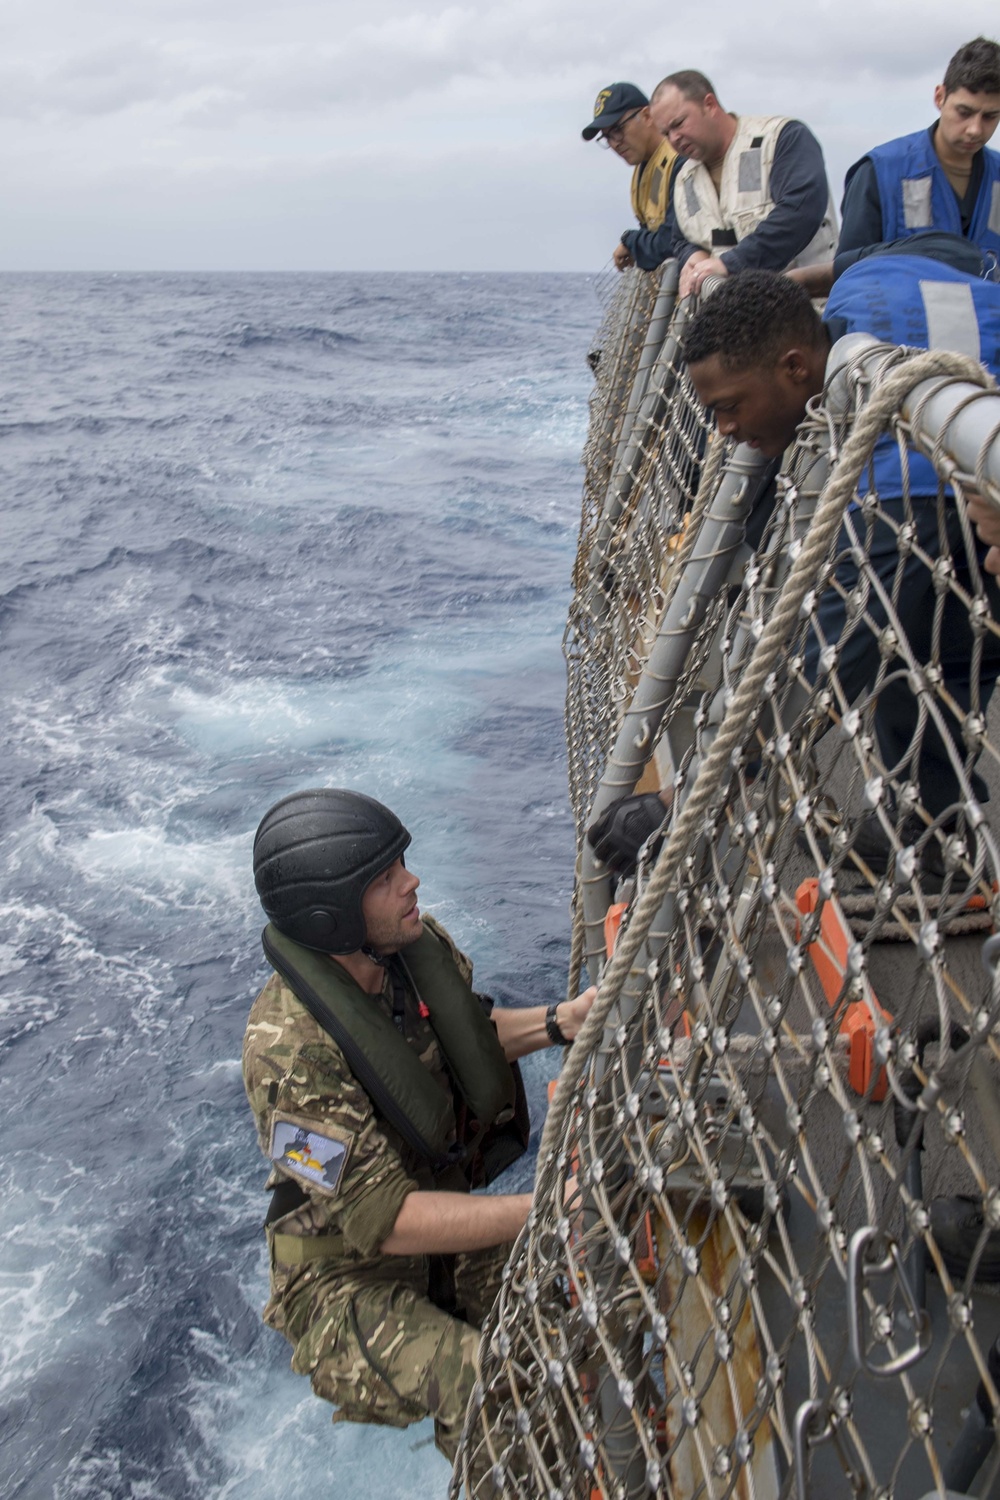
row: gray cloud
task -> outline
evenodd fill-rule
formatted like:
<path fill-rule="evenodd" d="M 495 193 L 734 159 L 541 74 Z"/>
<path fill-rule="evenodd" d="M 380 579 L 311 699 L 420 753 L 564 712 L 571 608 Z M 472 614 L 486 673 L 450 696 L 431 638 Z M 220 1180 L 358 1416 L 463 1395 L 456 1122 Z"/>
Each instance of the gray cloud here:
<path fill-rule="evenodd" d="M 409 99 L 469 86 L 501 95 L 524 74 L 541 79 L 553 67 L 584 66 L 593 55 L 593 35 L 563 27 L 558 16 L 543 16 L 526 0 L 496 9 L 456 6 L 407 10 L 396 7 L 366 7 L 366 18 L 344 28 L 331 28 L 327 13 L 318 6 L 299 6 L 304 21 L 298 36 L 285 30 L 273 36 L 241 8 L 242 23 L 233 30 L 219 24 L 230 8 L 209 0 L 201 19 L 182 35 L 151 38 L 136 23 L 148 7 L 137 6 L 117 28 L 122 35 L 102 47 L 52 50 L 21 38 L 21 56 L 3 69 L 0 108 L 8 115 L 32 116 L 113 113 L 150 102 L 187 111 L 192 99 L 205 93 L 230 99 L 234 114 L 305 113 L 379 104 L 392 108 Z M 572 9 L 556 0 L 555 11 Z M 317 28 L 305 24 L 310 14 Z"/>
<path fill-rule="evenodd" d="M 936 0 L 915 0 L 905 7 L 854 0 L 803 7 L 800 0 L 771 0 L 765 17 L 747 0 L 718 0 L 710 17 L 671 14 L 659 0 L 636 0 L 626 13 L 602 0 L 514 0 L 507 5 L 416 0 L 372 0 L 361 8 L 331 7 L 328 0 L 194 0 L 41 0 L 12 18 L 0 77 L 0 111 L 19 128 L 0 132 L 0 190 L 4 192 L 5 222 L 0 228 L 0 264 L 72 264 L 81 221 L 107 222 L 107 263 L 121 265 L 121 245 L 147 264 L 168 245 L 204 243 L 202 264 L 279 264 L 254 257 L 277 253 L 270 221 L 279 210 L 295 222 L 295 254 L 309 254 L 311 264 L 409 265 L 415 253 L 449 264 L 460 237 L 466 266 L 600 265 L 628 220 L 626 171 L 578 138 L 597 88 L 617 77 L 648 87 L 677 66 L 700 66 L 710 74 L 728 108 L 788 113 L 808 120 L 823 143 L 836 197 L 846 165 L 874 142 L 916 127 L 933 117 L 929 93 L 955 46 L 994 25 L 995 1 L 969 0 L 957 25 Z M 311 192 L 345 205 L 342 215 L 386 220 L 386 202 L 406 202 L 406 224 L 360 244 L 309 203 Z M 206 182 L 220 205 L 206 208 Z M 141 198 L 146 225 L 132 221 Z"/>
<path fill-rule="evenodd" d="M 327 8 L 302 2 L 274 26 L 274 10 L 213 0 L 186 14 L 147 0 L 126 13 L 107 11 L 107 29 L 119 34 L 100 48 L 52 51 L 22 35 L 20 59 L 3 70 L 0 110 L 26 116 L 114 113 L 150 103 L 198 116 L 206 99 L 234 119 L 257 114 L 306 114 L 380 105 L 389 111 L 413 99 L 432 99 L 451 92 L 498 100 L 531 84 L 534 95 L 587 71 L 601 79 L 613 57 L 615 76 L 630 74 L 649 87 L 664 70 L 697 64 L 716 74 L 725 97 L 791 76 L 813 93 L 836 89 L 838 71 L 846 93 L 859 73 L 874 80 L 918 77 L 955 46 L 955 25 L 939 5 L 908 5 L 905 28 L 897 9 L 877 10 L 853 0 L 827 16 L 813 16 L 806 31 L 801 4 L 778 0 L 769 7 L 767 27 L 760 26 L 756 6 L 725 4 L 726 24 L 704 29 L 676 20 L 658 23 L 659 7 L 646 3 L 627 36 L 603 3 L 517 0 L 505 6 L 459 5 L 408 7 L 382 0 L 346 26 L 331 26 Z"/>

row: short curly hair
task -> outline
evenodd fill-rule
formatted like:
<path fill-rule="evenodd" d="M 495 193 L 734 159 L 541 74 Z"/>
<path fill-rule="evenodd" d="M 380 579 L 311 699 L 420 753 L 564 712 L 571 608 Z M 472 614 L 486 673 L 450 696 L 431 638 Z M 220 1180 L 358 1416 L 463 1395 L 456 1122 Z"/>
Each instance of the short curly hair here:
<path fill-rule="evenodd" d="M 943 81 L 946 96 L 962 88 L 972 93 L 1000 93 L 1000 46 L 994 41 L 983 37 L 979 37 L 961 47 L 949 62 Z"/>
<path fill-rule="evenodd" d="M 809 348 L 819 347 L 823 339 L 822 322 L 803 288 L 779 272 L 749 270 L 727 278 L 705 302 L 682 337 L 685 359 L 690 366 L 716 354 L 725 368 L 736 369 L 774 364 L 788 348 L 797 344 Z"/>

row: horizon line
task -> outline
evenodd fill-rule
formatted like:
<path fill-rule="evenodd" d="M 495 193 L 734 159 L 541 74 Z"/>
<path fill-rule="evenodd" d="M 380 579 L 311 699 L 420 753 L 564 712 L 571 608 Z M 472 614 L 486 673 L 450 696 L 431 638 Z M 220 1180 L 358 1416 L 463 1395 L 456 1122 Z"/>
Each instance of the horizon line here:
<path fill-rule="evenodd" d="M 463 276 L 498 275 L 552 275 L 599 276 L 611 269 L 610 262 L 607 267 L 589 270 L 540 268 L 530 269 L 491 268 L 484 269 L 344 268 L 282 268 L 278 267 L 238 268 L 211 267 L 172 268 L 80 267 L 74 268 L 34 267 L 0 267 L 0 275 L 103 275 L 122 276 L 145 275 L 436 275 Z"/>

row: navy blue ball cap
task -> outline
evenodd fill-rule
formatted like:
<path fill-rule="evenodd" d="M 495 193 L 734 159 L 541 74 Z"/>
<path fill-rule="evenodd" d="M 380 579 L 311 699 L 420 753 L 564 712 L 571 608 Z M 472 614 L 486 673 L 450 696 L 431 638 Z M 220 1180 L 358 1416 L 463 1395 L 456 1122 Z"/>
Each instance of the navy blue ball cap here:
<path fill-rule="evenodd" d="M 602 131 L 612 128 L 625 116 L 648 105 L 649 101 L 646 95 L 634 84 L 626 82 L 617 82 L 601 90 L 595 99 L 593 121 L 582 130 L 583 140 L 592 140 Z"/>

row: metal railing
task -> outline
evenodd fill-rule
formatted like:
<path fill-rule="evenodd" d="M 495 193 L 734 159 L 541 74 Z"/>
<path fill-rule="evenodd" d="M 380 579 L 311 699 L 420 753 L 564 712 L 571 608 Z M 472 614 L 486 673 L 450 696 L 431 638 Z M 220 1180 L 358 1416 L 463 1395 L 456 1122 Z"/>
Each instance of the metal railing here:
<path fill-rule="evenodd" d="M 679 358 L 677 327 L 641 341 L 634 316 L 640 295 L 625 282 L 617 305 L 634 357 L 650 374 L 641 400 L 619 400 L 614 459 L 606 442 L 588 472 L 574 606 L 567 635 L 571 783 L 580 849 L 575 959 L 601 978 L 598 999 L 562 1070 L 540 1147 L 534 1206 L 484 1333 L 481 1380 L 471 1403 L 453 1488 L 475 1495 L 672 1497 L 922 1495 L 993 1484 L 1000 1361 L 1000 981 L 993 933 L 1000 865 L 988 794 L 1000 794 L 1000 736 L 989 709 L 1000 660 L 1000 600 L 964 510 L 969 486 L 1000 506 L 1000 397 L 971 362 L 848 339 L 836 346 L 785 473 L 766 491 L 757 456 L 712 444 Z M 659 843 L 643 851 L 634 877 L 617 885 L 588 849 L 585 826 L 644 781 L 674 789 Z M 899 454 L 899 494 L 880 495 L 867 478 L 875 442 L 888 438 Z M 931 459 L 938 492 L 915 490 L 913 452 Z M 615 896 L 625 909 L 616 946 L 606 949 L 603 920 Z M 745 545 L 746 517 L 771 507 L 755 549 Z"/>

